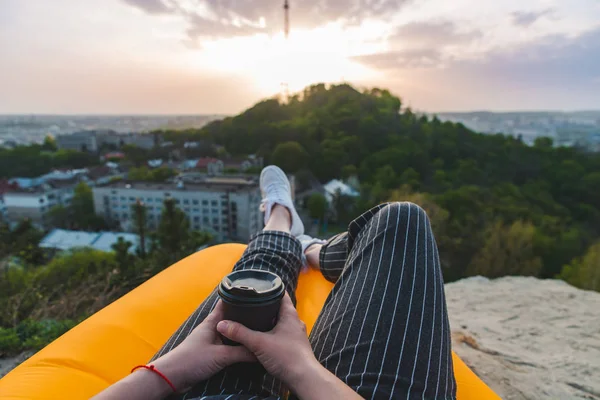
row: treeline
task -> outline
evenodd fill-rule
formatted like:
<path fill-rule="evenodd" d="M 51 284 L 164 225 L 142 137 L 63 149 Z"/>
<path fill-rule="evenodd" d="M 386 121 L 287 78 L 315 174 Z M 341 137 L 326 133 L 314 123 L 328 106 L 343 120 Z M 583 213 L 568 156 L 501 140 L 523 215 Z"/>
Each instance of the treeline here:
<path fill-rule="evenodd" d="M 54 141 L 51 137 L 47 137 L 43 144 L 35 144 L 18 146 L 12 149 L 0 149 L 0 179 L 5 179 L 17 177 L 36 177 L 48 173 L 54 169 L 63 168 L 78 169 L 93 166 L 99 164 L 98 156 L 87 153 L 70 150 L 58 150 Z"/>
<path fill-rule="evenodd" d="M 494 276 L 521 274 L 546 278 L 575 276 L 578 269 L 600 274 L 600 262 L 582 269 L 600 236 L 600 154 L 583 152 L 575 148 L 554 147 L 551 138 L 538 138 L 533 147 L 512 136 L 478 134 L 461 125 L 417 115 L 403 106 L 401 100 L 385 90 L 375 89 L 360 92 L 347 85 L 326 86 L 321 84 L 309 87 L 285 103 L 272 99 L 261 102 L 240 115 L 211 123 L 198 132 L 198 137 L 220 144 L 233 154 L 257 153 L 302 178 L 308 170 L 322 182 L 335 178 L 358 176 L 362 196 L 347 210 L 350 199 L 346 199 L 340 223 L 380 202 L 418 198 L 434 217 L 435 230 L 447 281 L 475 274 Z M 584 287 L 600 289 L 600 284 L 590 285 L 590 279 L 577 278 L 569 281 Z"/>
<path fill-rule="evenodd" d="M 212 239 L 210 234 L 191 230 L 188 219 L 171 199 L 165 201 L 158 229 L 151 232 L 146 227 L 146 210 L 142 202 L 132 206 L 133 228 L 141 238 L 134 253 L 131 249 L 134 244 L 121 239 L 112 246 L 112 252 L 104 252 L 88 248 L 81 248 L 57 254 L 38 246 L 43 234 L 25 219 L 12 230 L 5 224 L 0 224 L 0 356 L 30 349 L 40 348 L 82 320 L 118 298 L 165 268 L 184 258 Z M 68 210 L 70 214 L 78 212 L 78 207 L 86 202 L 88 188 L 81 186 L 74 200 L 75 210 Z M 80 216 L 86 220 L 92 220 L 84 211 Z"/>

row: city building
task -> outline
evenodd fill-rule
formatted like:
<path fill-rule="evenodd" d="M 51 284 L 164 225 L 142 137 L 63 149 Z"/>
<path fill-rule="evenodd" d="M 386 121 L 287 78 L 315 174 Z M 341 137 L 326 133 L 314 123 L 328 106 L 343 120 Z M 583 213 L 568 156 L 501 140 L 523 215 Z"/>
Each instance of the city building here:
<path fill-rule="evenodd" d="M 152 134 L 142 134 L 136 133 L 122 134 L 112 131 L 104 131 L 97 134 L 98 142 L 98 146 L 101 147 L 104 145 L 112 149 L 118 149 L 125 145 L 131 145 L 146 149 L 153 149 L 157 143 L 157 137 Z"/>
<path fill-rule="evenodd" d="M 204 172 L 206 172 L 210 175 L 222 175 L 224 170 L 224 164 L 221 160 L 214 158 L 200 158 L 196 163 L 195 168 Z"/>
<path fill-rule="evenodd" d="M 16 189 L 17 188 L 16 184 L 12 184 L 7 180 L 0 180 L 0 222 L 5 221 L 6 221 L 7 217 L 6 206 L 4 200 L 4 195 L 7 191 Z"/>
<path fill-rule="evenodd" d="M 79 231 L 59 229 L 53 229 L 40 241 L 39 246 L 43 248 L 57 250 L 66 251 L 83 247 L 88 247 L 93 249 L 107 252 L 112 251 L 112 245 L 122 238 L 133 245 L 128 249 L 131 254 L 135 253 L 139 245 L 139 236 L 133 233 L 117 232 L 95 232 Z"/>
<path fill-rule="evenodd" d="M 5 206 L 3 194 L 0 194 L 0 222 L 4 221 L 7 219 L 7 215 L 6 206 Z"/>
<path fill-rule="evenodd" d="M 224 160 L 224 168 L 227 170 L 235 170 L 240 172 L 244 172 L 252 168 L 262 169 L 264 165 L 263 164 L 263 158 L 252 155 L 247 156 L 249 157 L 239 158 L 233 158 Z"/>
<path fill-rule="evenodd" d="M 76 179 L 68 181 L 58 181 L 46 182 L 39 185 L 25 188 L 21 187 L 9 190 L 4 193 L 4 204 L 7 219 L 11 222 L 17 222 L 23 219 L 28 218 L 35 224 L 42 227 L 47 227 L 49 223 L 47 216 L 48 211 L 53 207 L 59 205 L 67 206 L 70 205 L 74 192 L 74 188 L 77 183 Z"/>
<path fill-rule="evenodd" d="M 59 149 L 63 149 L 97 153 L 102 147 L 114 150 L 118 149 L 125 145 L 131 145 L 146 149 L 151 149 L 158 144 L 158 137 L 152 134 L 141 134 L 137 133 L 121 134 L 111 130 L 88 130 L 65 135 L 60 135 L 56 137 L 56 142 Z"/>
<path fill-rule="evenodd" d="M 324 195 L 327 200 L 329 204 L 331 204 L 335 196 L 339 195 L 351 197 L 357 197 L 361 194 L 349 185 L 339 180 L 334 179 L 323 185 L 323 189 Z"/>
<path fill-rule="evenodd" d="M 97 140 L 97 131 L 83 131 L 67 135 L 60 135 L 55 138 L 57 146 L 60 149 L 96 153 L 100 147 Z"/>
<path fill-rule="evenodd" d="M 208 177 L 204 176 L 192 182 L 157 183 L 147 182 L 114 182 L 105 186 L 93 188 L 94 200 L 96 214 L 103 216 L 106 220 L 120 223 L 122 229 L 130 232 L 133 228 L 131 207 L 139 200 L 147 207 L 147 224 L 150 229 L 156 229 L 160 221 L 164 200 L 173 199 L 178 207 L 187 215 L 192 229 L 210 232 L 219 241 L 248 241 L 251 235 L 264 227 L 259 207 L 261 197 L 257 177 Z"/>
<path fill-rule="evenodd" d="M 104 185 L 114 180 L 121 179 L 125 176 L 118 168 L 113 168 L 107 164 L 103 166 L 91 167 L 85 170 L 86 171 L 83 180 L 90 186 Z"/>

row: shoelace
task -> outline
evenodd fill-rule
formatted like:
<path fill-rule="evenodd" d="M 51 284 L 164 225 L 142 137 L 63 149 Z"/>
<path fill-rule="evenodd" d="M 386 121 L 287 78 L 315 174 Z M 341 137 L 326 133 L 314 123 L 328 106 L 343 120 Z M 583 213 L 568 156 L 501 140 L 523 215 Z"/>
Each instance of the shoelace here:
<path fill-rule="evenodd" d="M 278 182 L 273 182 L 266 186 L 265 190 L 266 197 L 261 200 L 261 203 L 259 209 L 264 212 L 266 211 L 266 207 L 267 203 L 272 202 L 271 198 L 274 197 L 279 197 L 280 193 L 279 190 L 281 186 Z"/>

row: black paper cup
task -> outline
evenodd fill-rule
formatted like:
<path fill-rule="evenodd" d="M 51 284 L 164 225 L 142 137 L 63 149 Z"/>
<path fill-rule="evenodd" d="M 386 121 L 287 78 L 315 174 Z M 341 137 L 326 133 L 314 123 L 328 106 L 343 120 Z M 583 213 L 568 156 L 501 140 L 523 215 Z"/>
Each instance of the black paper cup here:
<path fill-rule="evenodd" d="M 273 329 L 276 323 L 282 298 L 285 292 L 285 287 L 280 277 L 271 272 L 259 270 L 241 270 L 232 272 L 222 279 L 218 289 L 218 293 L 223 303 L 223 319 L 238 322 L 250 329 L 263 332 Z M 224 344 L 238 344 L 228 339 L 223 337 Z"/>

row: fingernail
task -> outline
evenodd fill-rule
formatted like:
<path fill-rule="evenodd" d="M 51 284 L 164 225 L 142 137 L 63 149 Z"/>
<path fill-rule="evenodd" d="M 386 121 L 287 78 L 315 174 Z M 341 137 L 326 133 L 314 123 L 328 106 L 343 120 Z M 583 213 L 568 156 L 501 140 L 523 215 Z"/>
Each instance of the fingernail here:
<path fill-rule="evenodd" d="M 228 322 L 226 321 L 220 321 L 217 325 L 217 330 L 222 333 L 222 332 L 226 332 L 228 327 Z"/>

